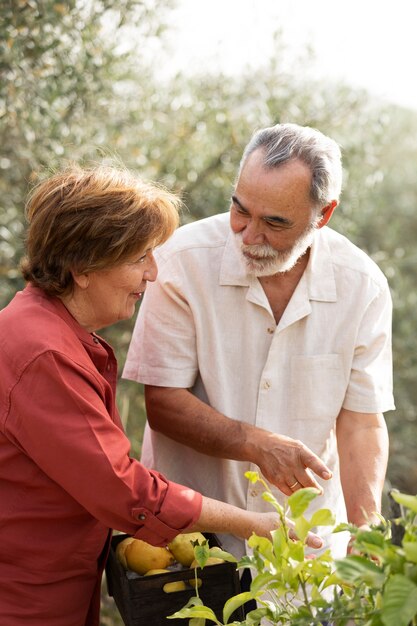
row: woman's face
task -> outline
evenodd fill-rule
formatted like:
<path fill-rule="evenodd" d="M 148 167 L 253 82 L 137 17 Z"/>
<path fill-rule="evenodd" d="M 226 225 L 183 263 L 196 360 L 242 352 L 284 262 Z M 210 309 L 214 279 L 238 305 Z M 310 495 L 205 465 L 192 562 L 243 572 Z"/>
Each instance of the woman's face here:
<path fill-rule="evenodd" d="M 151 249 L 132 257 L 127 261 L 113 268 L 94 271 L 87 274 L 85 285 L 81 291 L 83 302 L 83 319 L 78 321 L 91 332 L 113 324 L 118 321 L 131 318 L 135 312 L 135 305 L 145 292 L 147 281 L 154 281 L 157 276 L 157 266 Z"/>

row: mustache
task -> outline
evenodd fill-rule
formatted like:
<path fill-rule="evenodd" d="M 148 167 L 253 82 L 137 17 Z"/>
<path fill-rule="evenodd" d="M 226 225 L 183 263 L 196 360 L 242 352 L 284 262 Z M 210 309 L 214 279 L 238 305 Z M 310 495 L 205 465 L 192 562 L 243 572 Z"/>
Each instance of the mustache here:
<path fill-rule="evenodd" d="M 278 257 L 277 251 L 268 244 L 261 244 L 257 245 L 251 244 L 243 244 L 241 241 L 241 250 L 243 254 L 247 254 L 252 255 L 260 259 L 274 259 Z"/>

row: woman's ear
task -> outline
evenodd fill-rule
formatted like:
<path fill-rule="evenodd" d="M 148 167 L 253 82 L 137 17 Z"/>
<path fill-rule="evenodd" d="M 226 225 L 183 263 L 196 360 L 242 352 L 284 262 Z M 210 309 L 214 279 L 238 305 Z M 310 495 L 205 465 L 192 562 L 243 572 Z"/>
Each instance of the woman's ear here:
<path fill-rule="evenodd" d="M 80 274 L 72 270 L 71 271 L 71 272 L 73 279 L 75 285 L 84 290 L 89 286 L 90 279 L 89 278 L 89 274 L 87 273 L 82 273 Z"/>
<path fill-rule="evenodd" d="M 326 225 L 330 220 L 334 211 L 338 204 L 338 200 L 333 200 L 321 210 L 321 217 L 318 223 L 317 228 L 321 228 Z"/>

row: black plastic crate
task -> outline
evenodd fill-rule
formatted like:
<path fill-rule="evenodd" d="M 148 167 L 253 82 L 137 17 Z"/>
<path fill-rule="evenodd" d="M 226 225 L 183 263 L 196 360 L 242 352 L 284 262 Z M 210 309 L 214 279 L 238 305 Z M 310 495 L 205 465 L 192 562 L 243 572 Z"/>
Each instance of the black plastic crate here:
<path fill-rule="evenodd" d="M 106 566 L 106 576 L 109 595 L 113 597 L 123 620 L 126 626 L 184 626 L 188 621 L 176 619 L 166 620 L 167 616 L 181 609 L 196 592 L 192 587 L 179 591 L 167 593 L 163 590 L 163 586 L 167 583 L 193 580 L 195 576 L 194 569 L 190 568 L 149 576 L 134 575 L 126 571 L 116 557 L 115 551 L 117 544 L 129 535 L 121 534 L 113 536 L 109 555 Z M 201 585 L 198 589 L 198 593 L 204 604 L 212 609 L 218 618 L 222 620 L 222 613 L 225 602 L 232 596 L 241 592 L 238 572 L 235 563 L 224 562 L 219 564 L 207 566 L 202 570 L 198 569 L 198 577 L 201 581 Z M 219 546 L 219 541 L 215 535 L 205 534 L 210 547 Z M 240 608 L 233 613 L 233 618 L 237 620 L 244 620 L 243 608 Z"/>

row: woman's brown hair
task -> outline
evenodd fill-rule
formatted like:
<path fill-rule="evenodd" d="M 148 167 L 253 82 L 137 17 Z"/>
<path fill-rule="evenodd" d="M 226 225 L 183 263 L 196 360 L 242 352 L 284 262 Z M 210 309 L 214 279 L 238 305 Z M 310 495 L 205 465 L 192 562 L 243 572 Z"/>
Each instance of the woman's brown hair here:
<path fill-rule="evenodd" d="M 73 281 L 71 272 L 85 273 L 115 266 L 123 262 L 135 254 L 160 244 L 169 238 L 178 225 L 181 202 L 178 197 L 157 184 L 143 181 L 129 171 L 110 166 L 99 166 L 87 169 L 73 165 L 37 185 L 28 198 L 26 213 L 29 224 L 26 240 L 26 258 L 20 263 L 24 278 L 51 295 L 62 295 L 72 291 Z"/>

